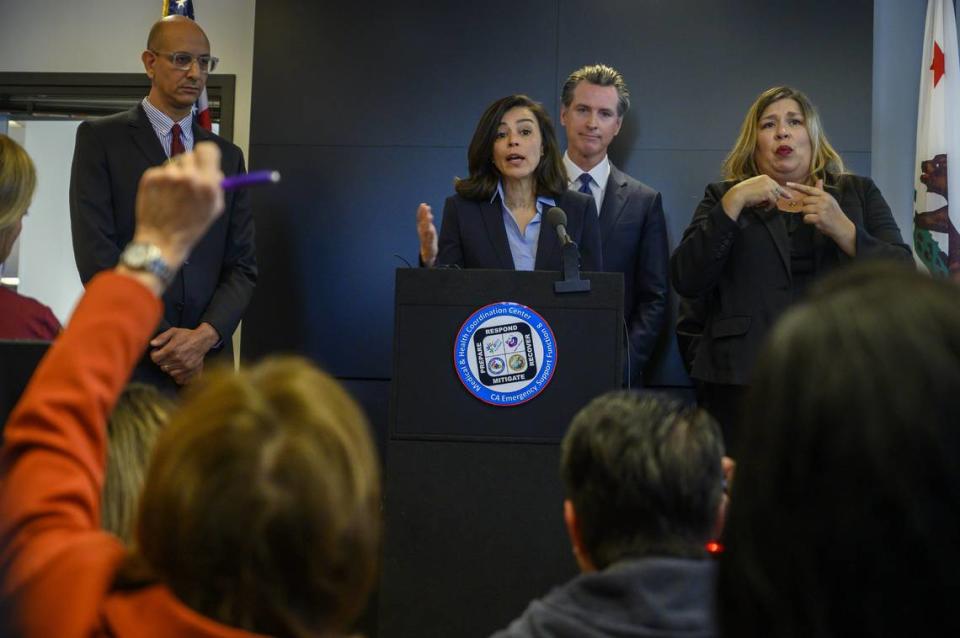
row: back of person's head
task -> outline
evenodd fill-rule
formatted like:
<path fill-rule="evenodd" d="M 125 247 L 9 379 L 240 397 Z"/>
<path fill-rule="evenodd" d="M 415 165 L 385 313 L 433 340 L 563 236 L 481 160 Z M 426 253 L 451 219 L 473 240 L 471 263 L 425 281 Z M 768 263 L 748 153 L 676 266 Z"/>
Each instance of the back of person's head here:
<path fill-rule="evenodd" d="M 960 287 L 931 279 L 902 266 L 869 262 L 837 274 L 815 287 L 808 302 L 790 311 L 774 329 L 758 364 L 744 426 L 744 451 L 739 460 L 726 531 L 726 551 L 721 562 L 719 594 L 723 630 L 728 636 L 958 635 L 960 623 L 949 611 L 957 595 L 955 568 L 960 564 L 960 369 Z"/>
<path fill-rule="evenodd" d="M 278 636 L 320 634 L 345 628 L 362 609 L 375 578 L 380 539 L 379 466 L 363 413 L 336 380 L 299 358 L 273 358 L 237 375 L 228 370 L 204 376 L 173 417 L 157 443 L 145 485 L 137 527 L 138 557 L 150 574 L 164 583 L 189 607 L 224 624 Z"/>
<path fill-rule="evenodd" d="M 138 383 L 130 383 L 120 397 L 108 421 L 108 444 L 107 469 L 101 508 L 101 526 L 128 543 L 133 540 L 133 525 L 138 508 L 149 458 L 158 435 L 165 425 L 173 406 L 171 401 L 154 387 Z"/>
<path fill-rule="evenodd" d="M 26 214 L 36 188 L 36 171 L 32 161 L 24 149 L 7 135 L 0 134 L 0 262 L 5 261 L 20 229 L 18 222 Z"/>
<path fill-rule="evenodd" d="M 706 412 L 661 395 L 618 391 L 603 395 L 592 401 L 575 416 L 562 444 L 561 471 L 569 499 L 575 508 L 583 543 L 595 567 L 601 569 L 622 559 L 654 555 L 688 557 L 704 555 L 704 545 L 713 532 L 722 493 L 722 441 L 717 425 Z"/>

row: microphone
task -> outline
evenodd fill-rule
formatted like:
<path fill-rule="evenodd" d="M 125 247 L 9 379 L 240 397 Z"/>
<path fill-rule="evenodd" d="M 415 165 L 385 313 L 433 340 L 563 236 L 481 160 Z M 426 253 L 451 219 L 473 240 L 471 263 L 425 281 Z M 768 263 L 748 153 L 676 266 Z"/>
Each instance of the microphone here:
<path fill-rule="evenodd" d="M 546 213 L 546 218 L 549 223 L 555 227 L 561 246 L 562 247 L 573 243 L 566 230 L 567 217 L 564 211 L 560 208 L 555 206 L 548 209 Z"/>
<path fill-rule="evenodd" d="M 580 256 L 578 246 L 570 237 L 566 229 L 567 219 L 566 213 L 560 207 L 550 207 L 546 213 L 546 219 L 556 230 L 560 242 L 561 252 L 561 268 L 563 276 L 562 280 L 554 282 L 554 290 L 558 293 L 588 292 L 591 288 L 590 280 L 581 279 L 579 270 L 580 264 Z"/>

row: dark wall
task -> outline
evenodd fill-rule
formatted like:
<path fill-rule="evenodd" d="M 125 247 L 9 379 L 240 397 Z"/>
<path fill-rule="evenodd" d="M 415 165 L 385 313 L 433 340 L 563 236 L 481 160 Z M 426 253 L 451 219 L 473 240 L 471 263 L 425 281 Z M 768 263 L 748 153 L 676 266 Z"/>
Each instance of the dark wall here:
<path fill-rule="evenodd" d="M 258 0 L 256 12 L 250 166 L 281 170 L 283 185 L 254 193 L 261 279 L 244 323 L 244 357 L 283 351 L 304 353 L 343 379 L 367 409 L 384 451 L 392 345 L 394 268 L 418 260 L 414 216 L 420 201 L 432 204 L 438 217 L 455 175 L 464 175 L 466 147 L 481 111 L 495 98 L 522 91 L 543 102 L 556 120 L 560 85 L 572 68 L 601 61 L 621 69 L 633 93 L 633 106 L 610 153 L 614 164 L 662 192 L 671 248 L 676 244 L 708 182 L 718 179 L 719 164 L 736 137 L 744 111 L 759 92 L 775 84 L 791 84 L 805 90 L 820 107 L 828 135 L 855 172 L 868 173 L 870 161 L 873 2 L 869 0 L 786 2 L 778 0 L 526 0 L 363 2 Z M 473 605 L 470 583 L 439 593 L 413 581 L 386 583 L 381 592 L 382 636 L 403 635 L 404 621 L 421 627 L 415 636 L 484 635 L 520 611 L 530 594 L 521 583 L 503 582 L 502 596 L 482 593 L 487 606 Z M 477 568 L 522 556 L 555 561 L 557 570 L 574 570 L 569 558 L 556 558 L 544 548 L 560 547 L 565 557 L 557 493 L 535 506 L 550 514 L 539 540 L 518 529 L 516 556 L 488 550 L 473 537 L 454 538 L 438 552 L 468 551 Z M 456 462 L 424 468 L 422 450 L 412 443 L 391 441 L 392 471 L 410 466 L 425 483 L 408 504 L 388 479 L 388 508 L 424 520 L 447 486 L 440 479 Z M 493 476 L 512 476 L 513 465 L 526 468 L 548 488 L 558 488 L 552 451 L 544 447 L 533 462 L 519 450 L 497 449 Z M 675 346 L 671 319 L 646 378 L 654 386 L 688 387 Z M 476 519 L 491 520 L 526 505 L 527 491 L 514 499 L 492 500 L 474 508 Z M 424 595 L 422 610 L 396 615 L 390 603 L 404 587 Z M 416 529 L 402 525 L 388 530 L 388 542 L 406 548 L 423 542 Z M 429 612 L 453 603 L 446 596 L 470 607 L 471 613 L 449 607 L 446 620 Z M 363 623 L 369 634 L 377 635 L 377 618 L 372 609 Z"/>
<path fill-rule="evenodd" d="M 869 170 L 872 38 L 872 2 L 814 0 L 800 4 L 766 0 L 743 0 L 738 2 L 559 0 L 457 2 L 438 0 L 347 3 L 324 1 L 259 0 L 256 9 L 251 145 L 251 166 L 281 170 L 283 186 L 255 194 L 261 280 L 244 325 L 244 353 L 249 357 L 282 350 L 306 353 L 337 375 L 361 380 L 390 378 L 394 268 L 403 265 L 395 253 L 416 264 L 415 210 L 421 200 L 432 204 L 438 217 L 455 175 L 464 175 L 466 146 L 481 111 L 494 98 L 520 91 L 544 102 L 556 120 L 560 84 L 570 69 L 600 60 L 621 69 L 633 93 L 633 106 L 610 153 L 614 163 L 662 192 L 672 249 L 687 223 L 706 183 L 717 179 L 719 163 L 736 136 L 743 113 L 758 91 L 780 82 L 804 88 L 821 109 L 829 136 L 856 172 Z M 669 328 L 646 378 L 654 385 L 687 385 Z"/>

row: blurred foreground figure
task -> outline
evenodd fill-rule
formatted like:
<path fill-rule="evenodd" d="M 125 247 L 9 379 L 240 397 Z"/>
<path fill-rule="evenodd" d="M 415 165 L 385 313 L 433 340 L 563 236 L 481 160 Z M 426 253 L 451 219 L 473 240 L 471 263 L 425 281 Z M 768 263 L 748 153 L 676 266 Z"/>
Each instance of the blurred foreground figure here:
<path fill-rule="evenodd" d="M 722 517 L 722 442 L 718 426 L 706 412 L 651 394 L 612 392 L 595 399 L 575 416 L 562 445 L 561 471 L 568 497 L 564 502 L 564 518 L 581 574 L 530 605 L 524 613 L 495 638 L 585 638 L 661 636 L 707 637 L 715 635 L 714 600 L 715 564 L 704 549 Z"/>
<path fill-rule="evenodd" d="M 16 241 L 22 230 L 23 219 L 27 214 L 36 186 L 36 172 L 34 164 L 24 149 L 8 136 L 0 134 L 0 273 L 3 264 L 9 257 Z M 59 322 L 48 307 L 31 298 L 0 286 L 0 339 L 53 340 L 61 329 Z"/>
<path fill-rule="evenodd" d="M 759 362 L 747 406 L 743 443 L 726 531 L 727 546 L 721 562 L 719 592 L 721 624 L 725 636 L 903 636 L 960 635 L 960 619 L 949 612 L 958 594 L 956 571 L 960 561 L 960 401 L 960 288 L 890 264 L 874 263 L 855 266 L 814 286 L 808 301 L 790 311 L 775 328 Z"/>
<path fill-rule="evenodd" d="M 122 392 L 108 421 L 107 429 L 108 437 L 107 466 L 101 508 L 101 522 L 103 529 L 111 532 L 128 544 L 133 541 L 135 516 L 138 509 L 149 460 L 157 438 L 165 426 L 174 407 L 172 401 L 155 388 L 146 384 L 132 383 Z"/>
<path fill-rule="evenodd" d="M 203 142 L 168 165 L 147 170 L 139 185 L 135 242 L 142 246 L 142 260 L 126 261 L 93 279 L 62 336 L 54 343 L 7 424 L 0 462 L 0 599 L 15 629 L 2 634 L 35 637 L 108 636 L 328 636 L 342 633 L 363 606 L 375 576 L 380 537 L 378 464 L 363 415 L 337 382 L 300 359 L 273 359 L 237 376 L 228 371 L 204 376 L 157 440 L 145 483 L 132 553 L 114 536 L 99 529 L 107 440 L 106 419 L 162 316 L 161 294 L 200 237 L 223 210 L 219 150 Z"/>

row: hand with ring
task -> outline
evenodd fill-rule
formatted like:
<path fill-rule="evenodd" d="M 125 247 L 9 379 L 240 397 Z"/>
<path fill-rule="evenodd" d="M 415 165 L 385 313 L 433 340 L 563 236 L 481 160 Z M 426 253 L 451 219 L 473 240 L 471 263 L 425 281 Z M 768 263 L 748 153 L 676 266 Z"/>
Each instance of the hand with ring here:
<path fill-rule="evenodd" d="M 762 174 L 742 181 L 733 186 L 722 198 L 721 204 L 727 216 L 736 221 L 744 208 L 760 206 L 768 210 L 776 206 L 779 199 L 791 200 L 793 196 L 768 175 Z"/>

